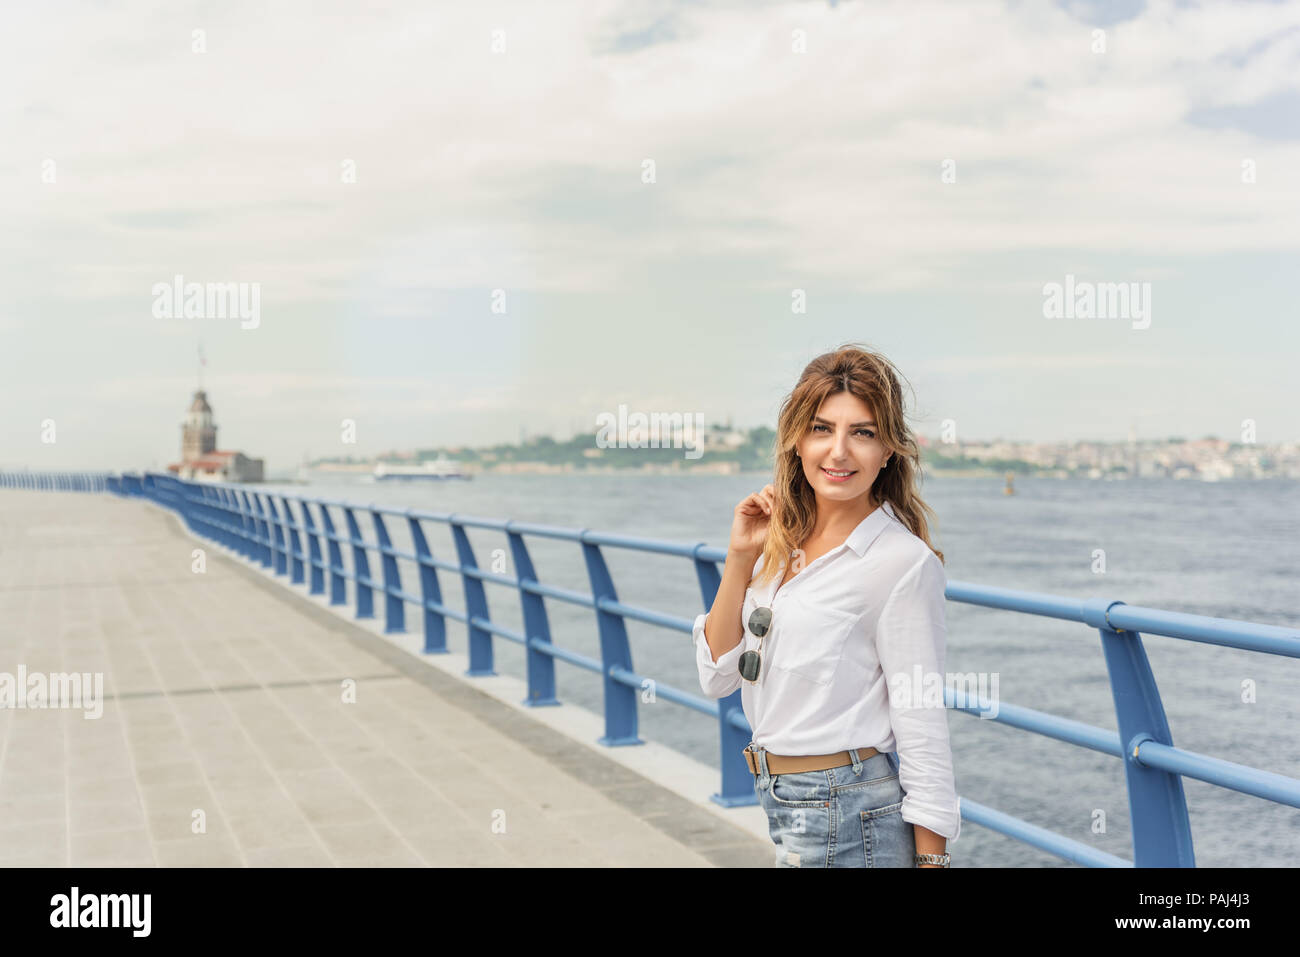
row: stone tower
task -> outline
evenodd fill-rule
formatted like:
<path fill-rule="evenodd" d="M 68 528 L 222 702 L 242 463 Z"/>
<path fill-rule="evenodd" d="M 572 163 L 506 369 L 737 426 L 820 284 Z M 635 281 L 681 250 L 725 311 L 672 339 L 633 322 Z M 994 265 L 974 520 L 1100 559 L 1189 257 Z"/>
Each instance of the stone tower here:
<path fill-rule="evenodd" d="M 206 393 L 200 390 L 195 393 L 185 421 L 182 426 L 182 461 L 186 462 L 198 459 L 209 453 L 216 451 L 216 428 L 213 422 L 213 412 L 206 399 Z"/>

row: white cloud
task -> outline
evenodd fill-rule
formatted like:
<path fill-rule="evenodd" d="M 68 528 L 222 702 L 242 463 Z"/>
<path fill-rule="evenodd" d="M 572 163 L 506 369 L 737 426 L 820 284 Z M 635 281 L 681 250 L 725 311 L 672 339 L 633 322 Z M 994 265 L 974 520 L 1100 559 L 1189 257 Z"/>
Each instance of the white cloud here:
<path fill-rule="evenodd" d="M 371 272 L 391 284 L 490 285 L 502 271 L 536 289 L 616 288 L 648 258 L 688 255 L 691 244 L 737 255 L 760 251 L 789 272 L 876 290 L 934 282 L 941 258 L 1067 241 L 1078 248 L 1200 252 L 1296 245 L 1300 218 L 1274 216 L 1278 204 L 1300 205 L 1300 184 L 1279 171 L 1296 167 L 1300 147 L 1188 126 L 1182 116 L 1194 106 L 1246 102 L 1293 85 L 1300 32 L 1283 37 L 1238 68 L 1231 61 L 1300 22 L 1296 5 L 1149 6 L 1137 19 L 1109 27 L 1107 53 L 1090 52 L 1091 28 L 1058 9 L 988 3 L 795 4 L 715 7 L 646 5 L 625 19 L 617 3 L 522 4 L 390 5 L 377 16 L 336 8 L 170 8 L 163 17 L 144 5 L 109 12 L 88 6 L 67 20 L 29 13 L 0 49 L 18 84 L 0 132 L 21 148 L 3 188 L 14 217 L 5 250 L 17 276 L 47 255 L 19 239 L 56 223 L 99 238 L 78 252 L 75 292 L 89 298 L 136 289 L 161 262 L 198 261 L 217 277 L 252 271 L 295 276 L 303 293 L 312 277 Z M 587 169 L 601 200 L 552 225 L 532 206 L 558 172 Z M 670 14 L 675 37 L 629 53 L 596 53 L 612 34 Z M 119 225 L 181 208 L 196 211 L 193 224 L 157 229 Z M 1267 171 L 1250 196 L 1238 179 L 1245 154 Z M 39 161 L 48 155 L 60 163 L 57 185 L 38 183 Z M 208 53 L 190 53 L 190 30 L 206 29 Z M 656 185 L 638 182 L 645 157 L 659 164 Z M 940 184 L 940 162 L 957 161 L 957 184 Z M 490 52 L 491 29 L 505 29 L 506 53 Z M 345 158 L 357 163 L 357 183 L 338 182 Z M 790 52 L 794 29 L 807 31 L 808 53 Z M 565 177 L 564 190 L 582 208 L 581 183 Z"/>

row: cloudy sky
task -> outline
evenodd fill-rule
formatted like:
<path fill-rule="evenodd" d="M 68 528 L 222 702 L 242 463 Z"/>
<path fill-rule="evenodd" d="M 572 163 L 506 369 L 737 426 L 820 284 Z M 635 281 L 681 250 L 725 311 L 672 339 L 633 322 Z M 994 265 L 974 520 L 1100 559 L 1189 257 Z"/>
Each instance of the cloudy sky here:
<path fill-rule="evenodd" d="M 768 424 L 807 360 L 849 339 L 888 354 L 915 389 L 914 425 L 928 435 L 953 418 L 960 438 L 1238 437 L 1242 418 L 1256 419 L 1260 442 L 1299 440 L 1300 3 L 741 2 L 123 3 L 10 5 L 0 30 L 0 464 L 51 467 L 158 467 L 179 457 L 179 424 L 196 384 L 200 341 L 221 447 L 247 450 L 279 472 L 302 458 L 404 447 L 513 441 L 527 433 L 595 433 L 596 415 L 618 409 L 702 413 L 707 423 Z M 1044 317 L 1045 284 L 1150 283 L 1150 319 Z M 258 318 L 159 316 L 154 285 L 184 282 L 258 284 Z M 341 420 L 357 422 L 357 445 L 341 443 Z M 793 290 L 806 295 L 806 313 L 792 311 Z"/>

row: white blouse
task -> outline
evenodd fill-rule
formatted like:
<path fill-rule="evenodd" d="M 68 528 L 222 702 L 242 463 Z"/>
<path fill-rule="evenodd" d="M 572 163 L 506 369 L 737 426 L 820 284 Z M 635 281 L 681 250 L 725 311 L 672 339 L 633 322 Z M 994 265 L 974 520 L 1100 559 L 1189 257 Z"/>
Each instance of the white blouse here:
<path fill-rule="evenodd" d="M 764 587 L 747 589 L 741 610 L 742 642 L 714 662 L 704 635 L 707 613 L 696 617 L 693 636 L 701 686 L 707 696 L 720 699 L 741 687 L 743 711 L 753 731 L 753 744 L 783 756 L 828 754 L 847 749 L 871 747 L 898 755 L 903 820 L 929 829 L 954 842 L 960 833 L 960 812 L 955 786 L 945 706 L 921 689 L 945 684 L 945 568 L 933 551 L 900 521 L 886 501 L 856 527 L 843 544 L 812 561 L 781 587 L 785 566 Z M 744 651 L 758 649 L 759 641 L 745 627 L 755 606 L 772 608 L 771 628 L 762 643 L 760 677 L 756 684 L 741 679 L 737 661 Z"/>

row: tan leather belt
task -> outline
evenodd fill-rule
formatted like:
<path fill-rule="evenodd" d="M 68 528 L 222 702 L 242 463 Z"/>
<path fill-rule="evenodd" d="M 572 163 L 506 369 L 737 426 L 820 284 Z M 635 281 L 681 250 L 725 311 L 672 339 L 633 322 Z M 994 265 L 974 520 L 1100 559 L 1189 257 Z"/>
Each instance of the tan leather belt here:
<path fill-rule="evenodd" d="M 766 752 L 767 767 L 770 774 L 787 774 L 830 769 L 853 764 L 853 758 L 849 751 L 842 751 L 831 754 L 807 756 L 781 756 Z M 747 746 L 743 753 L 751 771 L 756 777 L 761 771 L 756 753 Z M 881 752 L 874 748 L 856 749 L 860 761 L 864 761 Z"/>

